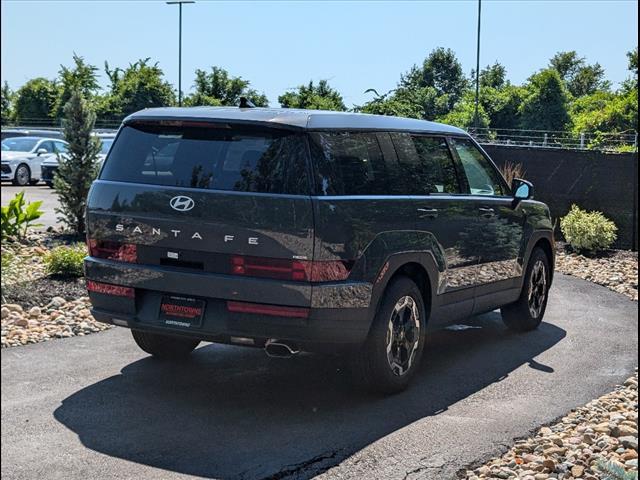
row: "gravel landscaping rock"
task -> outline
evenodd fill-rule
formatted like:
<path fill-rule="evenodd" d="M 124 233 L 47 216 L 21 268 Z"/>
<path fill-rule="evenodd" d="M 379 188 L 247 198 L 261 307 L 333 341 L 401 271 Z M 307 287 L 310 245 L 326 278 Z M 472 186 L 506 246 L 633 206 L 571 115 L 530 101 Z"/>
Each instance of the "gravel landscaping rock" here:
<path fill-rule="evenodd" d="M 556 424 L 540 428 L 534 437 L 517 441 L 514 447 L 501 457 L 492 460 L 473 470 L 466 470 L 461 477 L 471 480 L 502 478 L 509 479 L 534 480 L 554 479 L 559 480 L 594 480 L 602 478 L 602 473 L 597 466 L 602 461 L 615 463 L 629 472 L 637 472 L 638 446 L 638 377 L 637 373 L 612 392 L 574 410 Z"/>
<path fill-rule="evenodd" d="M 2 304 L 1 337 L 1 347 L 19 346 L 49 340 L 55 338 L 63 338 L 75 336 L 81 336 L 107 329 L 111 326 L 94 320 L 90 313 L 89 299 L 85 296 L 69 301 L 62 297 L 55 296 L 43 307 L 33 307 L 25 311 L 19 304 Z"/>
<path fill-rule="evenodd" d="M 604 286 L 623 294 L 636 301 L 638 300 L 638 252 L 618 251 L 608 252 L 602 256 L 593 258 L 566 251 L 564 245 L 559 244 L 557 248 L 556 271 L 581 278 Z"/>

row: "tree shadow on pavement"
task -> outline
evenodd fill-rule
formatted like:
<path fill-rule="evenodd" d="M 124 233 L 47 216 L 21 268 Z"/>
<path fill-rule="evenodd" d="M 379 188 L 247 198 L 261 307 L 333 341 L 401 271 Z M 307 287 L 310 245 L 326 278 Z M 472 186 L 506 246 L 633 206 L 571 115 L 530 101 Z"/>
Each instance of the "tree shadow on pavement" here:
<path fill-rule="evenodd" d="M 315 355 L 303 355 L 290 359 L 269 359 L 259 350 L 210 344 L 197 350 L 190 361 L 178 364 L 160 362 L 148 357 L 128 365 L 117 375 L 84 388 L 65 399 L 54 413 L 56 419 L 78 435 L 84 446 L 107 455 L 179 473 L 222 479 L 259 478 L 279 479 L 287 477 L 309 478 L 333 466 L 375 441 L 422 418 L 446 411 L 449 406 L 503 379 L 520 366 L 528 364 L 545 374 L 553 372 L 552 368 L 535 362 L 534 358 L 564 338 L 565 330 L 544 322 L 537 331 L 516 335 L 503 328 L 499 313 L 493 312 L 471 320 L 478 328 L 441 331 L 430 335 L 422 364 L 410 388 L 401 394 L 388 397 L 370 395 L 352 388 L 348 373 L 339 359 Z"/>

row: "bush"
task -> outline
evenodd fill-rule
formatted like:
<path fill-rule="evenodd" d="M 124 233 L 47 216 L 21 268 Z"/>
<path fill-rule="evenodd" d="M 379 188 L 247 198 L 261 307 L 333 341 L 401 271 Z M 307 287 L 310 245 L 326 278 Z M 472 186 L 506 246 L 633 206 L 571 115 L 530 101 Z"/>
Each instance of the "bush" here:
<path fill-rule="evenodd" d="M 39 209 L 43 201 L 38 201 L 27 204 L 24 199 L 24 191 L 21 191 L 12 198 L 8 205 L 1 208 L 0 234 L 3 241 L 8 237 L 15 237 L 19 239 L 25 236 L 29 227 L 42 226 L 39 224 L 32 224 L 32 222 L 38 219 L 44 212 Z"/>
<path fill-rule="evenodd" d="M 602 459 L 598 459 L 597 468 L 603 475 L 603 480 L 638 480 L 638 472 L 634 471 L 627 471 L 622 465 L 612 462 L 608 462 Z"/>
<path fill-rule="evenodd" d="M 46 267 L 47 273 L 51 275 L 59 275 L 79 277 L 83 276 L 83 259 L 87 254 L 87 250 L 85 244 L 78 244 L 74 246 L 60 246 L 53 249 L 45 256 L 44 260 Z"/>
<path fill-rule="evenodd" d="M 596 211 L 588 212 L 579 208 L 578 206 L 572 205 L 571 209 L 567 215 L 561 219 L 560 224 L 561 230 L 566 240 L 575 251 L 582 252 L 594 253 L 598 251 L 609 248 L 615 241 L 617 237 L 617 227 L 614 222 L 608 219 L 600 212 Z"/>

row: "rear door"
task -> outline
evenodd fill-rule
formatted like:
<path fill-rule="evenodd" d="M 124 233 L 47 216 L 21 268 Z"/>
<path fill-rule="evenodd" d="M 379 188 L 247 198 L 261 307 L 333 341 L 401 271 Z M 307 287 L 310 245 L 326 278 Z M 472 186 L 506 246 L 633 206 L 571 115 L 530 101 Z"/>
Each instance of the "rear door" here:
<path fill-rule="evenodd" d="M 292 131 L 233 125 L 183 122 L 129 124 L 123 127 L 110 151 L 99 178 L 92 187 L 88 208 L 88 230 L 92 241 L 136 245 L 136 263 L 186 271 L 246 275 L 286 281 L 292 280 L 291 259 L 313 259 L 313 218 L 310 200 L 306 143 L 302 134 Z M 309 294 L 296 294 L 293 288 L 291 294 L 281 301 L 308 307 Z M 234 298 L 249 301 L 261 293 L 237 291 Z M 209 292 L 214 298 L 220 292 Z"/>
<path fill-rule="evenodd" d="M 479 253 L 479 263 L 477 281 L 475 311 L 482 311 L 491 306 L 493 296 L 510 289 L 517 288 L 522 274 L 522 255 L 524 243 L 524 213 L 520 205 L 515 204 L 509 188 L 497 169 L 473 141 L 466 138 L 453 138 L 451 142 L 459 159 L 467 185 L 468 202 L 476 211 L 478 222 L 471 224 L 465 237 L 464 249 Z"/>
<path fill-rule="evenodd" d="M 475 252 L 461 249 L 465 230 L 476 218 L 474 212 L 464 200 L 454 161 L 445 136 L 401 133 L 391 134 L 398 153 L 398 161 L 407 180 L 407 187 L 413 198 L 414 212 L 418 233 L 424 246 L 433 252 L 441 269 L 441 277 L 437 287 L 439 312 L 432 320 L 437 323 L 447 321 L 452 317 L 463 317 L 470 314 L 473 306 L 473 294 L 478 258 Z"/>

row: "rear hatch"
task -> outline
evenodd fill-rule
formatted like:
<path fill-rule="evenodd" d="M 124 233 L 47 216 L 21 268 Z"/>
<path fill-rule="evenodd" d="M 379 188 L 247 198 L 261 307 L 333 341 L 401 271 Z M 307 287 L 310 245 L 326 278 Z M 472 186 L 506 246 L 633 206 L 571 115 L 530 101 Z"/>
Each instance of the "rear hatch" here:
<path fill-rule="evenodd" d="M 284 292 L 290 282 L 300 286 L 311 283 L 306 269 L 313 256 L 313 215 L 311 206 L 306 141 L 303 133 L 290 130 L 224 123 L 165 121 L 139 121 L 123 126 L 107 157 L 98 180 L 93 184 L 88 200 L 87 227 L 91 256 L 149 267 L 170 280 L 173 273 L 202 275 L 203 282 L 212 274 L 270 280 Z M 214 298 L 232 297 L 238 300 L 254 301 L 258 292 L 233 287 L 232 296 L 227 289 L 212 288 L 206 294 Z M 133 274 L 126 278 L 130 286 L 143 288 L 149 275 L 141 275 L 138 283 Z M 295 297 L 293 304 L 309 304 L 310 294 Z M 177 274 L 171 288 L 178 292 L 185 289 L 177 283 L 182 277 Z M 246 282 L 247 289 L 251 289 L 252 282 Z"/>

